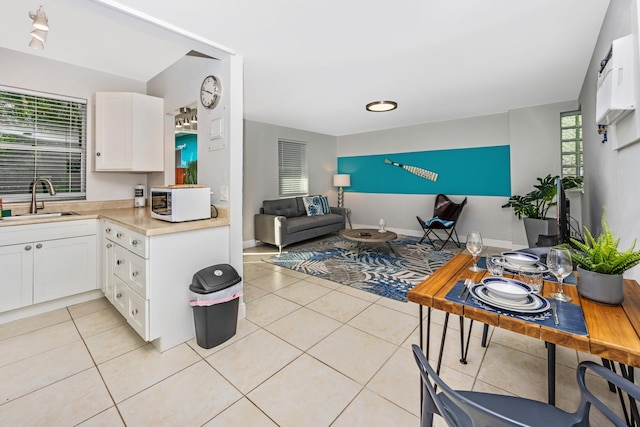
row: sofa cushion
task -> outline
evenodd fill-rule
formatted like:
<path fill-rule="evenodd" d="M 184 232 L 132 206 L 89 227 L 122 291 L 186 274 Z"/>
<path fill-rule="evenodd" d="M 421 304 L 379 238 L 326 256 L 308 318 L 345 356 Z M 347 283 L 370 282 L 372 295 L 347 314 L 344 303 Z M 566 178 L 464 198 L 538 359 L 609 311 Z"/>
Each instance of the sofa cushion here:
<path fill-rule="evenodd" d="M 287 228 L 286 230 L 287 234 L 297 233 L 298 232 L 333 224 L 342 223 L 343 217 L 337 214 L 326 214 L 319 216 L 303 216 L 291 218 L 287 220 Z"/>
<path fill-rule="evenodd" d="M 322 215 L 330 213 L 330 209 L 328 203 L 328 199 L 323 196 L 308 196 L 308 197 L 302 197 L 305 208 L 307 216 L 313 216 Z"/>
<path fill-rule="evenodd" d="M 296 217 L 301 215 L 300 211 L 299 211 L 297 198 L 292 198 L 288 199 L 267 200 L 263 201 L 263 209 L 265 214 L 275 215 L 279 215 L 287 217 Z M 306 212 L 301 213 L 306 215 Z"/>

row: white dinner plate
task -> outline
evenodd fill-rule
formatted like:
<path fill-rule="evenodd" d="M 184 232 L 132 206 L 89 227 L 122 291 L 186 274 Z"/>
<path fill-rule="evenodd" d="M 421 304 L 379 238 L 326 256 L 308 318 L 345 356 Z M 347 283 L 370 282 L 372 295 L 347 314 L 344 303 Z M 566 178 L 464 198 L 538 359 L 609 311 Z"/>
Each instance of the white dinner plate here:
<path fill-rule="evenodd" d="M 520 307 L 516 307 L 503 303 L 497 302 L 492 298 L 487 298 L 486 293 L 481 290 L 486 289 L 485 285 L 480 283 L 481 284 L 475 284 L 471 289 L 471 295 L 485 304 L 495 309 L 502 310 L 518 314 L 538 314 L 549 310 L 550 304 L 548 300 L 536 294 L 531 294 L 527 297 L 537 301 L 538 308 Z"/>
<path fill-rule="evenodd" d="M 528 294 L 532 293 L 533 289 L 530 285 L 514 279 L 499 277 L 486 277 L 481 281 L 487 288 L 490 294 L 500 299 L 505 300 L 513 301 L 515 302 L 524 300 Z"/>
<path fill-rule="evenodd" d="M 545 273 L 549 271 L 547 266 L 543 262 L 538 262 L 532 265 L 528 266 L 521 266 L 510 263 L 506 258 L 501 258 L 498 262 L 502 264 L 505 269 L 513 273 L 519 273 L 520 271 L 531 272 L 536 272 Z"/>
<path fill-rule="evenodd" d="M 516 309 L 536 309 L 541 307 L 542 305 L 541 301 L 532 297 L 528 294 L 526 297 L 519 301 L 508 300 L 502 299 L 492 294 L 489 289 L 485 286 L 484 288 L 479 289 L 478 293 L 482 300 L 486 301 L 506 307 Z"/>

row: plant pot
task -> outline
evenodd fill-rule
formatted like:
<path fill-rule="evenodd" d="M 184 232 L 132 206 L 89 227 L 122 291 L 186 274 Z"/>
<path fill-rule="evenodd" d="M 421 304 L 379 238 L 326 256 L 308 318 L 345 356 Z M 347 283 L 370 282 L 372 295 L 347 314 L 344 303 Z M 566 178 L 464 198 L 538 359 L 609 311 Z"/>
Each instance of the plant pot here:
<path fill-rule="evenodd" d="M 594 272 L 585 270 L 578 266 L 577 269 L 578 273 L 577 288 L 578 292 L 581 296 L 596 302 L 612 305 L 620 304 L 624 300 L 623 285 L 623 275 L 613 275 Z"/>
<path fill-rule="evenodd" d="M 530 247 L 537 247 L 538 240 L 540 235 L 547 236 L 557 236 L 558 234 L 557 220 L 554 218 L 549 218 L 541 219 L 524 217 L 523 219 L 529 248 Z M 553 246 L 547 244 L 546 246 Z"/>

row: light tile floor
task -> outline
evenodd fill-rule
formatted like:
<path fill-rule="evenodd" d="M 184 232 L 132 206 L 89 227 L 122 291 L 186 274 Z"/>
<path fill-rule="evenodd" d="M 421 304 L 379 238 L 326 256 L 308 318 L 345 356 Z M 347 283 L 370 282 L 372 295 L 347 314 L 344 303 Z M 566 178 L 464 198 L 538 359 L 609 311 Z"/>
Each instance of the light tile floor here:
<path fill-rule="evenodd" d="M 418 341 L 418 307 L 412 303 L 401 303 L 261 262 L 270 247 L 259 247 L 246 252 L 244 270 L 246 318 L 239 322 L 236 337 L 210 350 L 201 349 L 193 340 L 161 353 L 141 340 L 104 298 L 0 326 L 0 426 L 7 426 L 330 426 L 338 427 L 369 426 L 419 427 L 419 376 L 409 347 Z M 441 374 L 453 387 L 517 395 L 545 401 L 546 397 L 546 352 L 542 342 L 500 329 L 490 330 L 490 344 L 487 349 L 480 347 L 481 326 L 474 327 L 468 364 L 459 364 L 458 319 L 450 319 Z M 558 346 L 557 389 L 559 406 L 572 411 L 579 401 L 574 371 L 578 361 L 590 357 Z M 444 315 L 434 310 L 432 348 L 438 349 Z M 597 386 L 613 408 L 618 408 L 617 397 L 599 380 Z M 609 425 L 594 409 L 592 426 Z"/>

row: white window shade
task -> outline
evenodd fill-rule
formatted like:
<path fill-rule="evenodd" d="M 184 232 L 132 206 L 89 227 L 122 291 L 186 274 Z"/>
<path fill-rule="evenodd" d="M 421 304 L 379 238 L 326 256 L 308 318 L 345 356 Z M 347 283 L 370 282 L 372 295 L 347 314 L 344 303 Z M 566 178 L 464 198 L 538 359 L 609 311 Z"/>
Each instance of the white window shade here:
<path fill-rule="evenodd" d="M 284 140 L 278 140 L 278 159 L 279 181 L 279 197 L 292 197 L 306 195 L 308 194 L 308 175 L 306 153 L 306 143 Z"/>
<path fill-rule="evenodd" d="M 8 201 L 28 201 L 31 196 L 30 185 L 37 178 L 43 177 L 51 180 L 57 193 L 55 196 L 38 197 L 42 199 L 84 199 L 86 190 L 86 100 L 81 100 L 0 87 L 0 197 Z M 37 192 L 49 193 L 42 187 Z"/>

